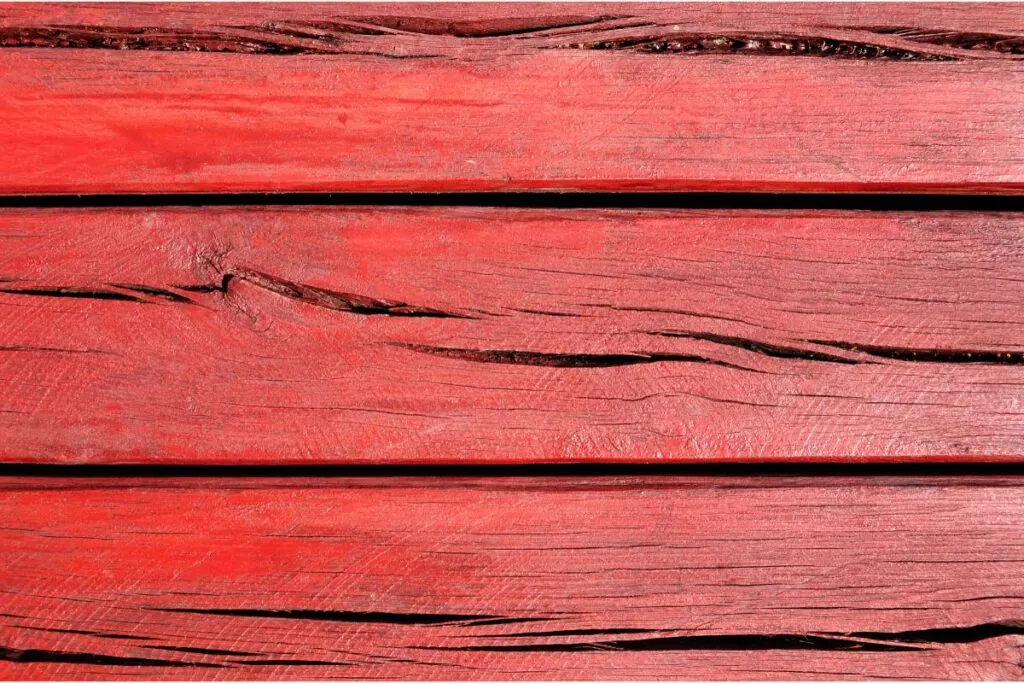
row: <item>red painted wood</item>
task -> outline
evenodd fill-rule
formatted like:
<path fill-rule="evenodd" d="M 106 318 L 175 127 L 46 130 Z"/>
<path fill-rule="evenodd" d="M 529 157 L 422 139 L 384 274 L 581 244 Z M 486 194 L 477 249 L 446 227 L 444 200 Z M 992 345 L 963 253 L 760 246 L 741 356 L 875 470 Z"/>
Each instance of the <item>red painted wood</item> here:
<path fill-rule="evenodd" d="M 550 189 L 621 190 L 897 191 L 1020 192 L 1024 187 L 1024 60 L 1023 5 L 752 5 L 725 8 L 679 5 L 536 5 L 130 6 L 33 5 L 0 7 L 0 148 L 0 193 L 59 193 Z"/>
<path fill-rule="evenodd" d="M 3 679 L 490 679 L 1018 679 L 1020 672 L 1024 507 L 1018 480 L 878 479 L 549 479 L 258 480 L 5 480 L 0 498 L 0 661 Z"/>
<path fill-rule="evenodd" d="M 1024 227 L 1018 214 L 928 212 L 525 210 L 482 208 L 197 208 L 4 211 L 0 217 L 0 459 L 7 462 L 94 463 L 480 463 L 587 461 L 940 460 L 1021 460 L 1024 429 L 1020 398 L 1024 379 Z"/>
<path fill-rule="evenodd" d="M 101 465 L 70 478 L 0 476 L 0 679 L 935 679 L 980 680 L 1021 678 L 1023 515 L 1020 477 L 596 477 L 454 477 L 325 478 L 243 477 L 130 479 L 107 464 L 218 465 L 624 462 L 732 462 L 845 462 L 1021 461 L 1024 454 L 1024 235 L 1021 213 L 210 206 L 194 208 L 0 209 L 0 471 L 11 473 L 8 463 Z M 1022 193 L 1024 185 L 1024 4 L 696 4 L 0 5 L 0 194 L 498 190 Z"/>

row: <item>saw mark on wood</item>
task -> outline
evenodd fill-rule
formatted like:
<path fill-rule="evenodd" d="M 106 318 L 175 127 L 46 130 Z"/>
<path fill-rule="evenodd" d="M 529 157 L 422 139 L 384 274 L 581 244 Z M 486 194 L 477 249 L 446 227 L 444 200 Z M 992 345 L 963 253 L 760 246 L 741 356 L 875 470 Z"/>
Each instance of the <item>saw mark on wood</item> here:
<path fill-rule="evenodd" d="M 80 635 L 86 635 L 105 639 L 150 641 L 155 639 L 150 637 L 111 633 L 77 629 L 46 628 L 42 627 L 24 626 L 19 625 L 18 628 L 20 629 L 44 632 L 60 633 Z"/>

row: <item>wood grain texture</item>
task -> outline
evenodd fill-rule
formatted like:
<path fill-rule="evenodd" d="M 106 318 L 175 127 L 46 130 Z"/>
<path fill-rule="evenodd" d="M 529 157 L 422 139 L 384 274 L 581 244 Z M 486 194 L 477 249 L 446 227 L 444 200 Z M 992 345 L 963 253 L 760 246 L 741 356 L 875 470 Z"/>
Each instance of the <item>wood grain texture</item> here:
<path fill-rule="evenodd" d="M 888 193 L 1021 194 L 1024 190 L 1024 4 L 440 4 L 0 5 L 0 391 L 0 489 L 0 679 L 350 679 L 1024 679 L 1024 478 L 1012 475 L 1024 460 L 1024 212 L 934 210 L 923 202 L 911 211 L 499 207 L 516 191 L 685 192 Z M 482 192 L 498 206 L 324 206 L 317 192 L 406 192 L 401 204 L 436 193 Z M 307 193 L 316 206 L 223 206 L 276 193 Z M 952 466 L 965 476 L 941 477 L 937 462 L 1010 462 L 997 477 L 984 465 Z M 870 476 L 851 476 L 847 463 L 901 463 Z M 37 194 L 88 195 L 86 209 Z M 713 468 L 650 468 L 651 463 L 725 463 Z M 161 206 L 213 195 L 213 206 Z"/>
<path fill-rule="evenodd" d="M 264 480 L 4 480 L 0 497 L 0 677 L 10 679 L 376 679 L 1019 679 L 1021 675 L 1024 504 L 1018 480 L 878 479 L 545 479 L 445 479 L 296 481 Z"/>
<path fill-rule="evenodd" d="M 305 191 L 616 190 L 899 191 L 1020 192 L 1024 186 L 1024 5 L 752 4 L 739 7 L 689 5 L 392 5 L 74 6 L 37 4 L 0 6 L 0 148 L 0 194 L 45 193 Z"/>
<path fill-rule="evenodd" d="M 1019 213 L 944 212 L 536 210 L 488 208 L 201 207 L 176 209 L 8 210 L 0 214 L 0 459 L 6 462 L 95 463 L 477 463 L 586 461 L 1019 460 L 1024 452 L 1021 392 L 1024 381 L 1024 234 Z"/>

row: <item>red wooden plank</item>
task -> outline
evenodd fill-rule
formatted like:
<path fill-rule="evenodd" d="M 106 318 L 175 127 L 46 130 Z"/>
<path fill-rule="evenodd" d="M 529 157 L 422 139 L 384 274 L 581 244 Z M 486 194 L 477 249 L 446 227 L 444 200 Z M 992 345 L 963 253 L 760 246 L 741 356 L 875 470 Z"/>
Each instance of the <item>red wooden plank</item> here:
<path fill-rule="evenodd" d="M 38 4 L 0 6 L 0 145 L 4 149 L 0 193 L 31 193 L 558 189 L 614 190 L 905 191 L 1019 192 L 1024 188 L 1024 5 L 763 5 L 723 8 L 683 5 L 537 5 L 131 6 L 100 7 Z"/>
<path fill-rule="evenodd" d="M 0 460 L 9 462 L 100 463 L 481 463 L 584 461 L 927 460 L 1019 460 L 1024 451 L 1021 391 L 1024 380 L 1024 232 L 1019 214 L 802 211 L 566 211 L 483 208 L 203 208 L 170 209 L 8 210 L 0 214 Z"/>
<path fill-rule="evenodd" d="M 5 481 L 0 499 L 0 677 L 7 679 L 314 679 L 318 678 L 481 679 L 1018 679 L 1020 672 L 1024 507 L 1018 480 L 871 479 L 634 479 L 442 480 L 228 481 Z"/>

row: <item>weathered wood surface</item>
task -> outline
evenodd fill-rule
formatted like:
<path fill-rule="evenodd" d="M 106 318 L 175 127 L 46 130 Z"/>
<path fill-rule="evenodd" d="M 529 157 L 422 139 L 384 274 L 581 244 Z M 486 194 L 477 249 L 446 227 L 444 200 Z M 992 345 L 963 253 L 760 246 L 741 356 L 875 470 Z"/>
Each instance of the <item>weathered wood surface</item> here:
<path fill-rule="evenodd" d="M 31 193 L 563 189 L 612 190 L 905 191 L 1020 192 L 1024 187 L 1024 10 L 1021 4 L 915 5 L 754 4 L 730 7 L 671 5 L 306 5 L 0 6 L 0 194 Z"/>
<path fill-rule="evenodd" d="M 11 679 L 232 679 L 400 678 L 405 679 L 1016 679 L 1021 677 L 1024 504 L 1018 479 L 918 479 L 731 478 L 296 480 L 4 480 L 0 487 L 0 677 Z"/>
<path fill-rule="evenodd" d="M 1024 194 L 1024 4 L 693 4 L 0 5 L 0 382 L 0 578 L 0 679 L 1024 679 L 1024 501 L 1018 464 L 942 477 L 937 462 L 1024 462 L 1024 213 L 986 211 L 694 210 L 609 208 L 515 208 L 496 206 L 160 206 L 215 192 L 212 203 L 250 201 L 234 193 L 574 191 L 655 191 Z M 650 463 L 722 463 L 722 469 L 650 468 Z M 815 463 L 781 476 L 767 462 Z M 82 194 L 81 203 L 15 195 Z M 536 464 L 520 468 L 437 468 L 450 465 Z M 630 475 L 594 463 L 633 463 Z"/>
<path fill-rule="evenodd" d="M 475 463 L 589 461 L 938 460 L 1018 460 L 1024 452 L 1024 317 L 1024 233 L 1020 214 L 799 211 L 568 211 L 485 208 L 200 207 L 175 209 L 7 210 L 0 214 L 0 460 L 11 462 L 317 463 Z"/>

